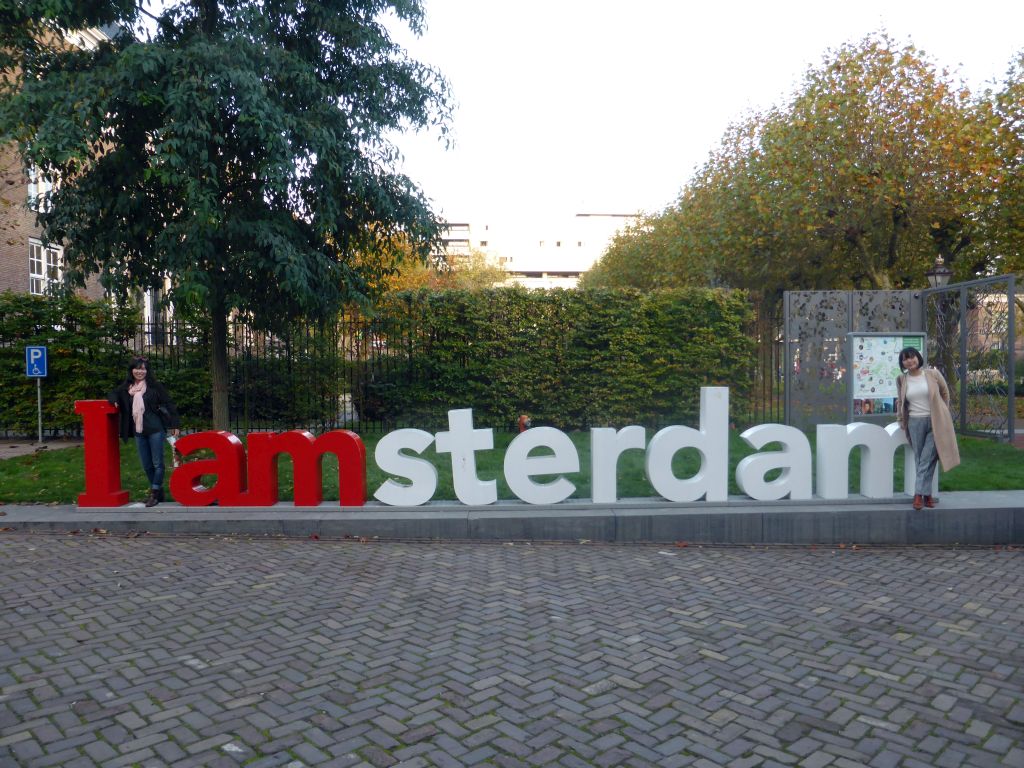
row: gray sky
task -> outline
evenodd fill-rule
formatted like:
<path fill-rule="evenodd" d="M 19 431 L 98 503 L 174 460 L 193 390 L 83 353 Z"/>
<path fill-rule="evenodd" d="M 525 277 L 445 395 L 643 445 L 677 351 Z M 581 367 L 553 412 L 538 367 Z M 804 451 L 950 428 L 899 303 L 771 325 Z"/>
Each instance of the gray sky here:
<path fill-rule="evenodd" d="M 492 0 L 425 0 L 427 31 L 419 40 L 405 33 L 396 35 L 415 57 L 439 68 L 451 82 L 458 105 L 453 120 L 456 148 L 445 152 L 434 136 L 407 136 L 397 142 L 407 157 L 404 170 L 421 186 L 448 220 L 556 217 L 581 212 L 627 213 L 659 210 L 671 202 L 731 123 L 749 110 L 784 102 L 809 66 L 819 64 L 827 50 L 884 28 L 899 43 L 911 42 L 941 66 L 956 71 L 974 91 L 1002 81 L 1015 53 L 1024 49 L 1024 2 L 1004 0 L 886 0 L 828 3 L 818 0 L 717 2 L 693 4 L 670 0 L 520 0 L 517 4 Z"/>

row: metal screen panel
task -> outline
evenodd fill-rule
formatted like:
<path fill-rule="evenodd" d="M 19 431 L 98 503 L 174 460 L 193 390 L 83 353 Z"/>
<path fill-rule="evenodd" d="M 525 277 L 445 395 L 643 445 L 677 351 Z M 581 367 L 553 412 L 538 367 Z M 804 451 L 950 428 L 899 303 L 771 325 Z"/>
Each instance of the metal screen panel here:
<path fill-rule="evenodd" d="M 846 339 L 849 332 L 899 332 L 919 329 L 920 323 L 914 293 L 910 291 L 794 291 L 785 293 L 785 341 L 786 423 L 804 430 L 826 423 L 847 423 L 847 372 L 850 368 Z"/>

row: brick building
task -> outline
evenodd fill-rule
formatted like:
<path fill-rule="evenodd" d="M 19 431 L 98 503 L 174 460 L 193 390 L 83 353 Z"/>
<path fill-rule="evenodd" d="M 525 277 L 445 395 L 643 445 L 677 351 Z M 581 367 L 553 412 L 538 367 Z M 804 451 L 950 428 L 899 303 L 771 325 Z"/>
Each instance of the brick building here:
<path fill-rule="evenodd" d="M 40 236 L 41 231 L 36 222 L 37 208 L 48 190 L 46 185 L 26 172 L 19 154 L 13 144 L 0 147 L 0 290 L 44 295 L 51 284 L 61 281 L 63 269 L 63 246 L 59 244 L 44 244 Z M 90 48 L 113 35 L 114 29 L 91 29 L 66 35 L 67 45 Z M 83 293 L 90 299 L 103 298 L 104 291 L 97 281 L 91 280 Z"/>

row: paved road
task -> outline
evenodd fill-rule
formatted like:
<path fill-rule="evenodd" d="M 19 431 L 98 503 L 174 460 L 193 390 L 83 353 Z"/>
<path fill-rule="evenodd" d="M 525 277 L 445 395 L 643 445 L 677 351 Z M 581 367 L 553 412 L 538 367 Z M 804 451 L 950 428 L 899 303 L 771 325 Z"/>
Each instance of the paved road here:
<path fill-rule="evenodd" d="M 3 533 L 0 544 L 0 766 L 83 766 L 530 766 L 1024 766 L 1024 550 L 717 548 L 590 545 L 390 544 L 289 540 L 60 537 Z"/>

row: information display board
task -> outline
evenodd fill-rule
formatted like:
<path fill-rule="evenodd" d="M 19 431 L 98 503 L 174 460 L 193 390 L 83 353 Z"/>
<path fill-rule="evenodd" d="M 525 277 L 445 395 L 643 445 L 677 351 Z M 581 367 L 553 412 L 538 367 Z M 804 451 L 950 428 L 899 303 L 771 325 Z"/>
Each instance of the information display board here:
<path fill-rule="evenodd" d="M 896 378 L 901 373 L 899 365 L 899 352 L 906 347 L 914 347 L 925 355 L 925 334 L 916 332 L 856 333 L 847 334 L 851 367 L 851 375 L 848 388 L 849 398 L 848 414 L 851 421 L 855 418 L 880 417 L 891 419 L 895 418 L 897 393 Z"/>

